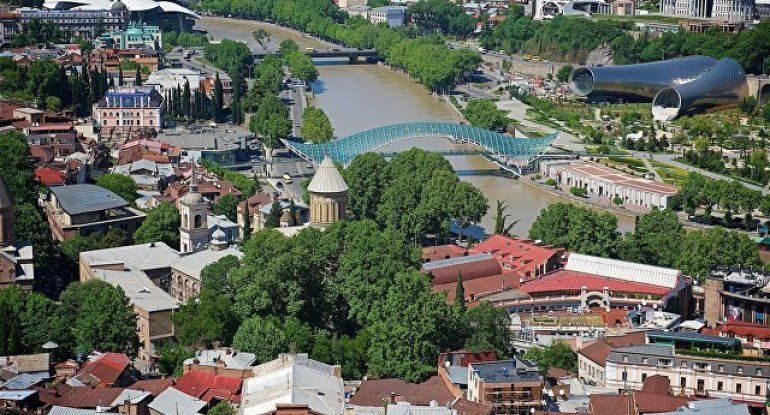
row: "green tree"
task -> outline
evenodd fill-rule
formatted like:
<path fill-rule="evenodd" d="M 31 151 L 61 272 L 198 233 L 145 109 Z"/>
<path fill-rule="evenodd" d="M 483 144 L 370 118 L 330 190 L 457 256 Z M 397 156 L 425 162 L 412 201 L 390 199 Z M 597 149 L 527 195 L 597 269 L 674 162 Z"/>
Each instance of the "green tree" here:
<path fill-rule="evenodd" d="M 529 231 L 529 239 L 540 240 L 544 243 L 556 246 L 561 246 L 574 251 L 586 254 L 606 257 L 613 256 L 615 251 L 618 237 L 617 228 L 617 218 L 609 213 L 600 213 L 587 209 L 564 203 L 556 203 L 541 211 Z"/>
<path fill-rule="evenodd" d="M 139 244 L 157 242 L 163 242 L 171 247 L 175 247 L 179 246 L 179 238 L 180 216 L 175 206 L 169 202 L 163 202 L 149 212 L 141 226 L 135 232 L 133 236 L 135 243 Z"/>
<path fill-rule="evenodd" d="M 162 373 L 167 376 L 181 376 L 183 373 L 183 364 L 185 360 L 195 356 L 193 349 L 177 344 L 166 343 L 159 346 L 157 351 L 159 358 L 157 362 L 159 368 Z"/>
<path fill-rule="evenodd" d="M 519 221 L 513 221 L 510 223 L 508 223 L 508 218 L 510 218 L 510 214 L 505 213 L 509 207 L 504 201 L 497 200 L 495 220 L 495 224 L 494 233 L 500 235 L 512 237 L 513 235 L 512 231 L 513 227 L 519 223 Z"/>
<path fill-rule="evenodd" d="M 198 296 L 182 305 L 172 317 L 176 330 L 176 336 L 182 345 L 188 346 L 211 347 L 216 340 L 225 345 L 230 344 L 232 338 L 240 323 L 238 318 L 231 308 L 231 299 L 224 295 L 204 288 Z"/>
<path fill-rule="evenodd" d="M 640 217 L 637 222 L 634 232 L 626 234 L 619 244 L 619 257 L 628 261 L 666 267 L 674 267 L 681 253 L 682 243 L 685 233 L 682 225 L 679 221 L 675 212 L 667 210 L 654 210 Z"/>
<path fill-rule="evenodd" d="M 279 200 L 275 200 L 271 206 L 271 209 L 265 221 L 264 226 L 266 228 L 276 228 L 280 226 L 280 218 L 283 212 L 283 209 Z"/>
<path fill-rule="evenodd" d="M 755 268 L 760 267 L 761 263 L 756 245 L 745 233 L 733 232 L 717 227 L 713 227 L 706 230 L 689 232 L 685 234 L 681 242 L 681 250 L 680 255 L 676 262 L 676 266 L 686 275 L 697 277 L 701 282 L 716 265 L 735 267 Z"/>
<path fill-rule="evenodd" d="M 222 117 L 224 102 L 223 87 L 219 75 L 218 71 L 215 76 L 214 85 L 214 89 L 212 97 L 212 105 L 213 117 L 216 122 L 221 121 Z"/>
<path fill-rule="evenodd" d="M 0 321 L 0 352 L 7 356 L 22 353 L 23 349 L 22 341 L 23 329 L 21 322 L 22 315 L 25 307 L 25 293 L 19 286 L 12 286 L 0 291 L 0 312 L 4 316 Z"/>
<path fill-rule="evenodd" d="M 252 32 L 252 36 L 255 40 L 262 48 L 264 50 L 266 50 L 268 45 L 269 45 L 271 34 L 267 31 L 263 29 L 259 29 Z"/>
<path fill-rule="evenodd" d="M 244 320 L 234 336 L 233 343 L 233 347 L 246 352 L 254 353 L 256 356 L 256 364 L 263 363 L 275 359 L 279 353 L 287 351 L 288 346 L 286 337 L 281 323 L 279 318 L 274 316 L 266 317 L 255 316 Z"/>
<path fill-rule="evenodd" d="M 132 178 L 125 175 L 114 173 L 108 173 L 100 176 L 96 181 L 96 185 L 111 191 L 122 198 L 129 203 L 132 204 L 137 197 L 137 188 L 136 184 Z"/>
<path fill-rule="evenodd" d="M 756 110 L 758 106 L 757 99 L 752 96 L 747 96 L 742 99 L 740 103 L 740 107 L 742 112 L 749 115 L 753 114 Z"/>
<path fill-rule="evenodd" d="M 462 273 L 459 270 L 458 272 L 455 295 L 455 304 L 457 308 L 464 312 L 466 310 L 465 295 Z"/>
<path fill-rule="evenodd" d="M 67 320 L 67 326 L 71 328 L 73 343 L 73 350 L 79 352 L 89 352 L 93 350 L 108 351 L 124 353 L 130 356 L 135 356 L 139 344 L 137 334 L 136 316 L 130 303 L 123 290 L 100 280 L 92 280 L 84 283 L 79 282 L 71 283 L 60 296 L 61 308 L 61 313 Z"/>
<path fill-rule="evenodd" d="M 465 116 L 472 125 L 481 128 L 492 130 L 501 130 L 505 128 L 508 123 L 508 119 L 505 115 L 504 111 L 498 109 L 493 101 L 485 99 L 479 99 L 470 101 L 463 112 Z"/>
<path fill-rule="evenodd" d="M 468 327 L 467 331 L 469 335 L 465 342 L 465 348 L 475 351 L 494 350 L 501 359 L 511 355 L 512 351 L 511 344 L 510 316 L 505 308 L 500 308 L 494 307 L 489 301 L 483 301 L 479 305 L 468 310 L 465 317 Z"/>
<path fill-rule="evenodd" d="M 573 65 L 565 65 L 560 68 L 559 69 L 556 74 L 556 78 L 561 82 L 567 82 L 570 75 L 573 69 Z"/>
<path fill-rule="evenodd" d="M 230 402 L 226 401 L 220 401 L 207 412 L 208 415 L 236 415 L 236 410 Z"/>
<path fill-rule="evenodd" d="M 239 202 L 237 198 L 231 194 L 227 194 L 220 197 L 217 202 L 212 205 L 212 210 L 215 215 L 225 215 L 229 220 L 233 221 L 237 221 L 237 206 Z"/>
<path fill-rule="evenodd" d="M 304 110 L 301 128 L 301 136 L 307 141 L 318 144 L 330 141 L 333 137 L 333 129 L 328 117 L 326 115 L 322 109 L 308 105 Z"/>
<path fill-rule="evenodd" d="M 577 355 L 566 342 L 555 342 L 546 347 L 539 347 L 531 348 L 524 356 L 525 358 L 536 362 L 541 373 L 546 373 L 549 368 L 557 368 L 573 372 L 577 372 Z"/>
<path fill-rule="evenodd" d="M 141 66 L 137 66 L 135 74 L 134 85 L 136 86 L 140 86 L 142 85 L 142 81 Z"/>
<path fill-rule="evenodd" d="M 367 329 L 371 335 L 371 344 L 369 350 L 369 370 L 373 375 L 381 377 L 398 377 L 408 381 L 415 382 L 422 380 L 435 371 L 435 359 L 442 346 L 442 340 L 445 334 L 442 329 L 450 315 L 450 311 L 442 297 L 434 295 L 430 289 L 430 284 L 426 276 L 416 271 L 398 272 L 391 282 L 383 301 L 376 310 L 378 318 L 373 320 Z"/>
<path fill-rule="evenodd" d="M 350 164 L 342 173 L 349 188 L 347 199 L 347 207 L 355 219 L 375 219 L 377 210 L 380 204 L 383 192 L 389 183 L 389 177 L 387 171 L 387 161 L 379 154 L 367 152 L 354 158 Z"/>
<path fill-rule="evenodd" d="M 45 108 L 51 111 L 56 112 L 60 111 L 62 108 L 62 102 L 60 98 L 55 96 L 50 96 L 46 98 L 45 103 Z"/>

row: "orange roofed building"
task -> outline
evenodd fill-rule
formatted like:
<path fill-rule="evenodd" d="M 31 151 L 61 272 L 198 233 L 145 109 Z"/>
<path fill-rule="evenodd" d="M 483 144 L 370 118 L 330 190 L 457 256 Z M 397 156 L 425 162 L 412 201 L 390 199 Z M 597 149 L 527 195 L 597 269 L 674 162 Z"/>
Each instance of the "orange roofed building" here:
<path fill-rule="evenodd" d="M 564 249 L 542 244 L 526 239 L 513 238 L 500 235 L 493 235 L 482 242 L 468 249 L 452 244 L 424 248 L 422 252 L 423 265 L 422 272 L 431 275 L 434 292 L 446 292 L 448 301 L 454 301 L 458 275 L 462 275 L 466 301 L 472 302 L 484 296 L 520 286 L 524 282 L 528 281 L 561 267 Z"/>

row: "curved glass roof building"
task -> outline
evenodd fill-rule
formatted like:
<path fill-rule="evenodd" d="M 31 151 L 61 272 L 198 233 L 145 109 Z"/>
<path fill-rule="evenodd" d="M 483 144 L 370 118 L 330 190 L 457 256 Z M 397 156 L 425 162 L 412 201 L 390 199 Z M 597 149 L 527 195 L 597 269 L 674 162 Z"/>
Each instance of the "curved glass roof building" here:
<path fill-rule="evenodd" d="M 738 62 L 730 58 L 723 58 L 706 73 L 690 82 L 676 85 L 660 90 L 653 99 L 652 110 L 654 119 L 664 121 L 671 120 L 687 111 L 704 107 L 734 103 L 738 102 L 747 95 L 746 75 Z"/>
<path fill-rule="evenodd" d="M 667 60 L 630 65 L 589 67 L 583 66 L 574 69 L 569 78 L 569 86 L 576 95 L 587 97 L 616 97 L 634 100 L 653 101 L 653 116 L 659 120 L 670 120 L 691 109 L 704 106 L 737 103 L 747 92 L 745 72 L 734 59 L 726 58 L 718 61 L 711 57 L 697 55 Z"/>
<path fill-rule="evenodd" d="M 674 85 L 688 82 L 703 74 L 716 64 L 717 60 L 706 56 L 691 56 L 687 57 L 655 62 L 616 66 L 580 67 L 574 69 L 569 78 L 569 84 L 572 91 L 579 96 L 609 96 L 650 100 L 662 89 Z"/>
<path fill-rule="evenodd" d="M 559 134 L 553 134 L 539 138 L 516 138 L 484 129 L 462 124 L 443 122 L 414 122 L 408 123 L 384 126 L 358 133 L 342 138 L 319 144 L 304 143 L 287 140 L 283 140 L 284 144 L 292 151 L 304 159 L 316 164 L 320 163 L 327 155 L 337 162 L 347 165 L 358 155 L 378 148 L 390 143 L 404 139 L 431 136 L 445 137 L 468 142 L 478 145 L 498 158 L 512 160 L 532 159 L 544 153 L 557 138 Z"/>

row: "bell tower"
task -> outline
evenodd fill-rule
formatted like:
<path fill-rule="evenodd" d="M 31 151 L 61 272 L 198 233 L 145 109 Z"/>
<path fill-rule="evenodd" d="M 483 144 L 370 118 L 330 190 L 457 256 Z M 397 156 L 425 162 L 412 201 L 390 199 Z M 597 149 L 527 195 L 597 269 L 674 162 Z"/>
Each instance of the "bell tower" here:
<path fill-rule="evenodd" d="M 190 187 L 188 192 L 179 200 L 180 222 L 180 252 L 185 253 L 194 252 L 205 248 L 208 243 L 207 208 L 207 204 L 199 193 L 195 175 L 196 166 L 193 162 Z"/>

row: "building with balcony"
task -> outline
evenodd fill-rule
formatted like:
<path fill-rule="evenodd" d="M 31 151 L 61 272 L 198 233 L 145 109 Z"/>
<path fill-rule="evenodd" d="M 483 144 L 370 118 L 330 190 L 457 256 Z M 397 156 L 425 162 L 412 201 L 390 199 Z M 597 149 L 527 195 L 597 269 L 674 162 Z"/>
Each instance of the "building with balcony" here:
<path fill-rule="evenodd" d="M 468 365 L 468 382 L 467 399 L 473 402 L 490 404 L 494 407 L 493 414 L 507 414 L 526 415 L 541 408 L 543 397 L 544 378 L 539 374 L 537 365 L 532 362 L 515 357 L 511 360 L 488 362 L 476 362 Z"/>
<path fill-rule="evenodd" d="M 58 186 L 50 188 L 45 207 L 48 220 L 54 238 L 61 241 L 77 235 L 86 236 L 94 232 L 105 232 L 111 229 L 121 229 L 130 238 L 146 217 L 145 213 L 131 207 L 129 203 L 111 191 L 101 187 L 89 184 L 77 184 L 68 186 Z"/>
<path fill-rule="evenodd" d="M 768 315 L 770 311 L 770 274 L 763 271 L 745 270 L 727 270 L 715 270 L 711 275 L 706 278 L 704 286 L 704 316 L 710 328 L 719 324 L 740 323 L 756 324 L 760 326 L 770 327 L 770 319 Z"/>
<path fill-rule="evenodd" d="M 665 377 L 669 380 L 674 395 L 701 398 L 728 398 L 734 401 L 748 404 L 752 412 L 762 413 L 767 397 L 770 378 L 770 362 L 762 359 L 731 359 L 729 355 L 722 356 L 718 353 L 701 353 L 697 355 L 684 354 L 684 350 L 675 350 L 674 345 L 648 344 L 644 345 L 617 348 L 610 351 L 606 359 L 605 376 L 606 387 L 619 390 L 631 389 L 640 390 L 648 377 L 657 375 Z"/>

